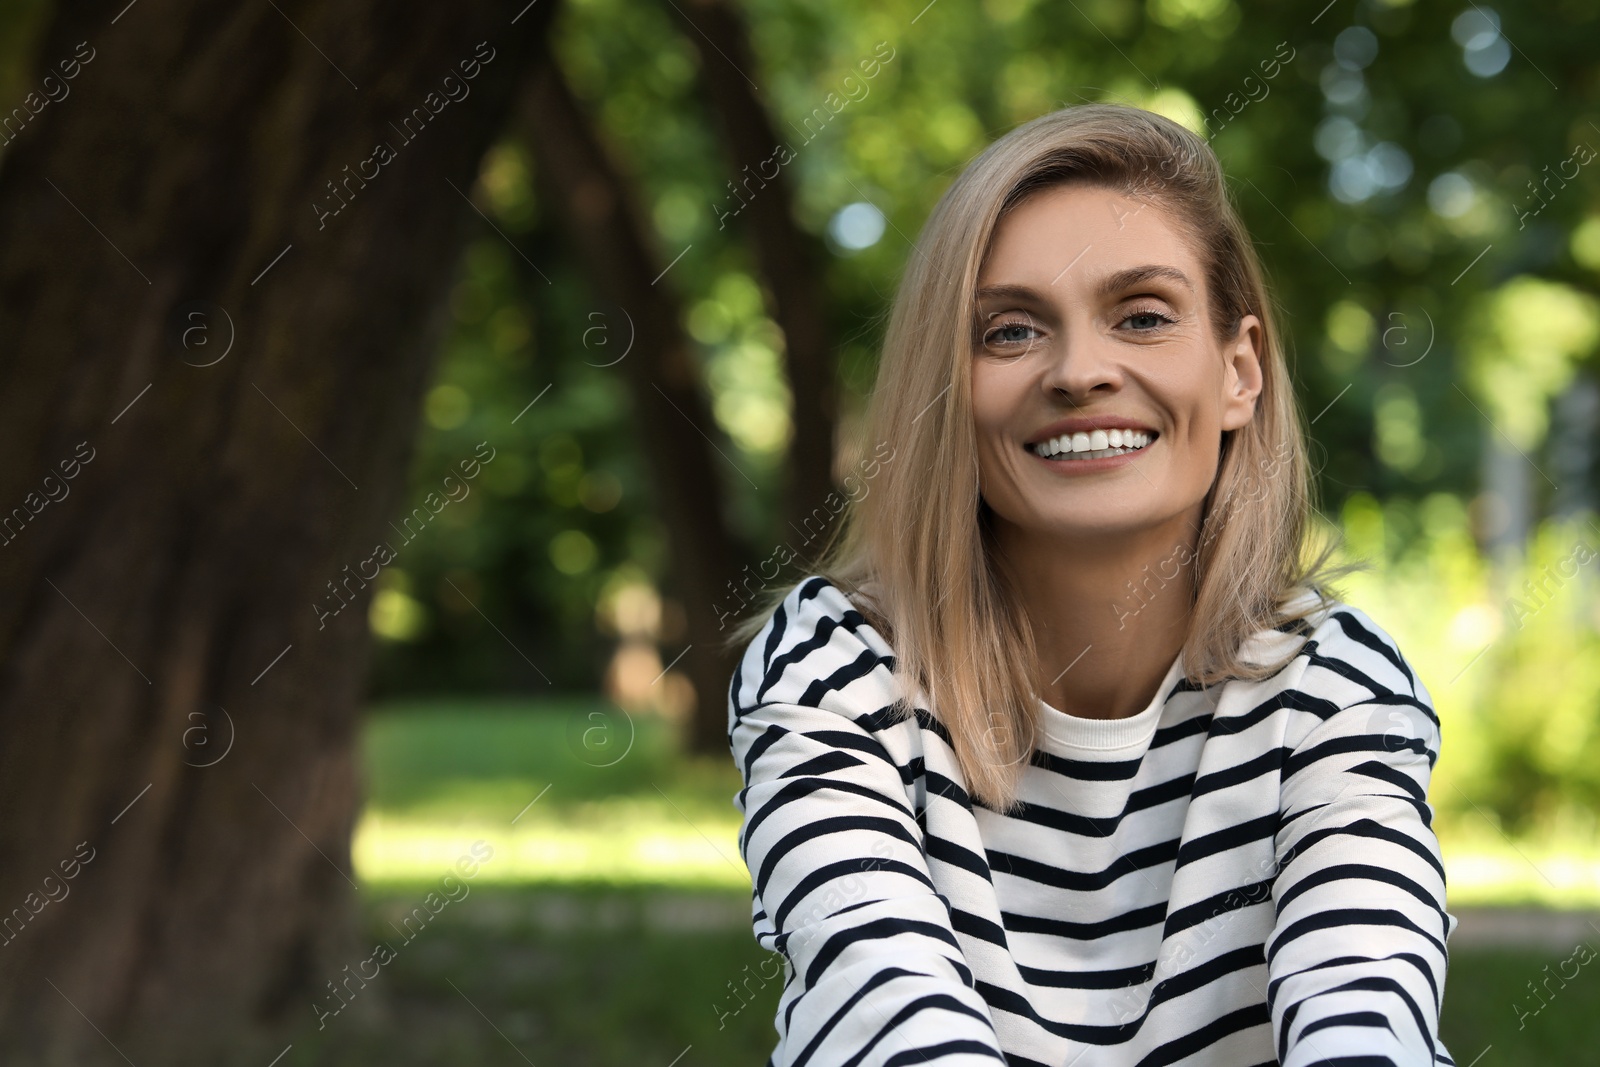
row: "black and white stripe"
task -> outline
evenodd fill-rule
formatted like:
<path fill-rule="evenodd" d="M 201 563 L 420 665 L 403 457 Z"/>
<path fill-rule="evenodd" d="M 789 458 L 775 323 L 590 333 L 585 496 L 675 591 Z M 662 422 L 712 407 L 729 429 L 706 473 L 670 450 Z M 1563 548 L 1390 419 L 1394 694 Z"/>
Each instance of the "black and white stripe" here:
<path fill-rule="evenodd" d="M 798 584 L 747 649 L 729 689 L 729 745 L 746 783 L 733 800 L 743 817 L 739 846 L 752 876 L 755 939 L 787 961 L 770 1067 L 912 1064 L 1101 1065 L 1453 1064 L 1437 1031 L 1453 918 L 1445 910 L 1444 872 L 1425 795 L 1440 736 L 1430 696 L 1386 633 L 1361 611 L 1336 603 L 1294 634 L 1264 630 L 1256 639 L 1263 654 L 1305 641 L 1294 661 L 1268 680 L 1191 688 L 1174 662 L 1150 708 L 1129 720 L 1083 720 L 1046 708 L 1050 733 L 1023 774 L 1020 809 L 1006 816 L 970 800 L 944 727 L 917 697 L 915 720 L 892 721 L 894 653 L 836 586 L 815 575 Z"/>

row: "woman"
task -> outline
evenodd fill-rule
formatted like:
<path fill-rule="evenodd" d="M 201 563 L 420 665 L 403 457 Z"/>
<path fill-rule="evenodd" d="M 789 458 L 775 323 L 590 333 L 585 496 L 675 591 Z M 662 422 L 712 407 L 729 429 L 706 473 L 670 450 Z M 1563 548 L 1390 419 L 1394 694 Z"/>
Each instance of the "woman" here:
<path fill-rule="evenodd" d="M 753 877 L 755 937 L 787 961 L 772 1064 L 1265 1064 L 1453 1062 L 1437 1035 L 1452 917 L 1426 793 L 1439 739 L 1430 695 L 1382 628 L 1326 592 L 1331 545 L 1311 560 L 1306 443 L 1260 268 L 1207 143 L 1168 119 L 1128 106 L 1090 105 L 1059 110 L 1020 127 L 982 153 L 944 195 L 923 232 L 894 304 L 865 438 L 891 445 L 811 576 L 774 596 L 734 637 L 749 642 L 730 689 L 730 746 L 744 777 L 740 847 Z"/>

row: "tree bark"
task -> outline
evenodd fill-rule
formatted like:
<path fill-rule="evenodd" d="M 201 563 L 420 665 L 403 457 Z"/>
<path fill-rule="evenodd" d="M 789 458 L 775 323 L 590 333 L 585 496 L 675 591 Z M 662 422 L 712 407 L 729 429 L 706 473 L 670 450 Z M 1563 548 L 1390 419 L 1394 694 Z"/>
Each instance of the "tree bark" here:
<path fill-rule="evenodd" d="M 289 1029 L 315 1021 L 312 1001 L 367 951 L 356 945 L 349 840 L 360 796 L 354 744 L 368 651 L 366 575 L 397 511 L 450 273 L 477 217 L 464 199 L 487 147 L 503 127 L 529 47 L 545 32 L 549 4 L 523 11 L 478 0 L 444 6 L 412 0 L 217 5 L 185 0 L 63 4 L 43 36 L 35 73 L 71 90 L 16 131 L 0 165 L 0 319 L 6 387 L 0 401 L 0 737 L 0 1047 L 9 1063 L 267 1063 Z"/>
<path fill-rule="evenodd" d="M 758 70 L 745 22 L 726 0 L 686 0 L 668 5 L 686 30 L 685 37 L 700 53 L 700 76 L 706 102 L 719 121 L 733 174 L 726 202 L 731 216 L 742 221 L 767 287 L 773 317 L 785 335 L 785 367 L 792 397 L 793 436 L 788 453 L 788 482 L 782 514 L 788 528 L 821 538 L 818 520 L 830 513 L 822 504 L 835 487 L 833 472 L 837 415 L 836 368 L 818 242 L 795 223 L 793 190 L 783 166 L 793 151 L 777 133 L 751 79 Z"/>
<path fill-rule="evenodd" d="M 663 276 L 671 265 L 657 250 L 626 180 L 554 63 L 545 57 L 533 77 L 524 112 L 539 178 L 552 200 L 596 294 L 610 305 L 608 353 L 595 359 L 613 360 L 624 333 L 631 346 L 615 365 L 628 383 L 643 449 L 658 488 L 658 506 L 668 533 L 674 570 L 668 583 L 685 608 L 688 652 L 679 662 L 695 689 L 695 705 L 685 739 L 690 752 L 727 756 L 728 691 L 739 653 L 719 646 L 742 606 L 731 585 L 751 557 L 730 532 L 733 524 L 719 464 L 728 465 L 729 444 L 716 426 L 682 322 L 681 308 Z"/>

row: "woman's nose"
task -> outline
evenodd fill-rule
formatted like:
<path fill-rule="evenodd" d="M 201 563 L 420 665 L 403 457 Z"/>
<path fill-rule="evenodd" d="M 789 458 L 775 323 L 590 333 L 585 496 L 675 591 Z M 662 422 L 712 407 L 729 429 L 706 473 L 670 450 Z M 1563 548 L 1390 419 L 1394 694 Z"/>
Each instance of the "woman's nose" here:
<path fill-rule="evenodd" d="M 1050 353 L 1040 385 L 1048 391 L 1064 393 L 1073 397 L 1086 397 L 1097 390 L 1113 391 L 1121 385 L 1122 371 L 1108 343 L 1088 332 L 1081 332 L 1074 338 L 1061 337 Z"/>

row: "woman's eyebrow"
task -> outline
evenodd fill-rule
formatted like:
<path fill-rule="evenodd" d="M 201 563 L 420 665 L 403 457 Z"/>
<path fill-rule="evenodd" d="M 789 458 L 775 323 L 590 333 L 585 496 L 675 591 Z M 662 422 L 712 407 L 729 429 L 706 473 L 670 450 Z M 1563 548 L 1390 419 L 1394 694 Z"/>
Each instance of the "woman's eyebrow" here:
<path fill-rule="evenodd" d="M 1025 303 L 1041 303 L 1046 300 L 1038 291 L 1027 286 L 1014 284 L 1002 284 L 977 289 L 974 294 L 975 301 L 996 300 L 1014 300 Z"/>
<path fill-rule="evenodd" d="M 1096 288 L 1100 296 L 1107 296 L 1155 280 L 1166 280 L 1183 285 L 1192 293 L 1196 292 L 1195 287 L 1186 274 L 1177 268 L 1167 265 L 1147 264 L 1114 272 L 1101 279 Z"/>
<path fill-rule="evenodd" d="M 1095 286 L 1097 293 L 1103 297 L 1155 280 L 1165 280 L 1177 283 L 1185 287 L 1192 293 L 1196 292 L 1194 284 L 1184 272 L 1170 265 L 1146 264 L 1116 271 L 1103 277 Z M 1037 290 L 1025 285 L 1015 284 L 999 284 L 979 288 L 974 291 L 975 302 L 994 300 L 1012 300 L 1022 303 L 1043 304 L 1048 299 Z"/>

